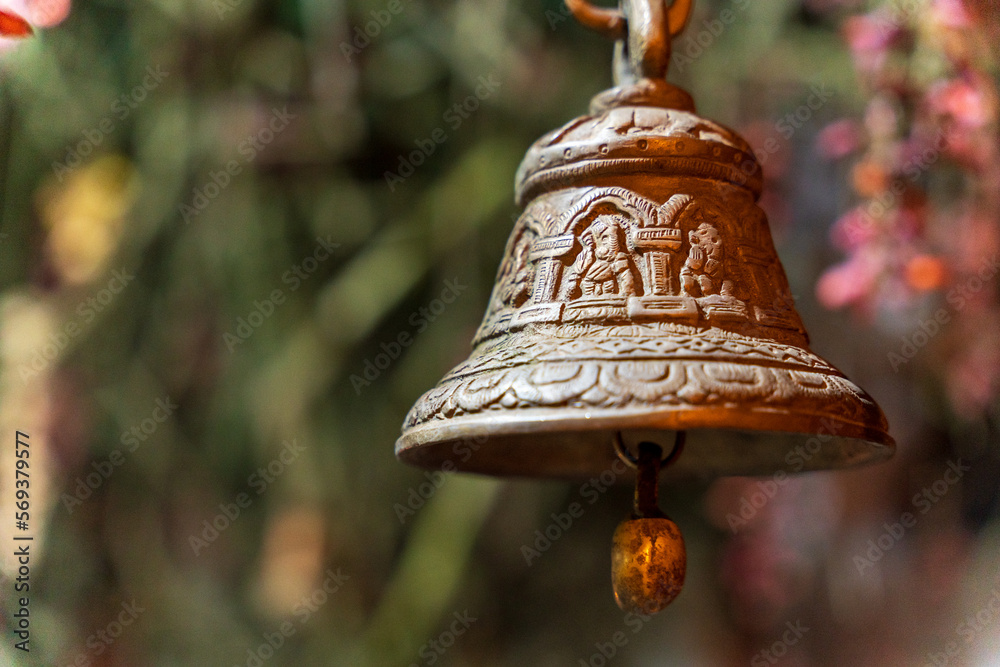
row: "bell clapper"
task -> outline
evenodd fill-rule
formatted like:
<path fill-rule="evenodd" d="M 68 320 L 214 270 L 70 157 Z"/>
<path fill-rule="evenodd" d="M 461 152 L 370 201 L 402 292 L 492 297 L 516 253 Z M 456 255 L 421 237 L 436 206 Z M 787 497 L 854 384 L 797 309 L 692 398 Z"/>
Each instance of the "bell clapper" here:
<path fill-rule="evenodd" d="M 618 525 L 613 537 L 612 558 L 612 581 L 616 602 L 622 610 L 648 615 L 659 612 L 677 597 L 683 586 L 686 570 L 686 553 L 682 535 L 677 525 L 662 512 L 658 505 L 658 479 L 660 470 L 674 462 L 679 456 L 684 447 L 685 431 L 679 431 L 673 450 L 666 459 L 662 459 L 662 448 L 653 442 L 640 442 L 638 459 L 625 449 L 619 432 L 615 437 L 615 448 L 620 458 L 637 470 L 634 508 L 630 517 Z"/>

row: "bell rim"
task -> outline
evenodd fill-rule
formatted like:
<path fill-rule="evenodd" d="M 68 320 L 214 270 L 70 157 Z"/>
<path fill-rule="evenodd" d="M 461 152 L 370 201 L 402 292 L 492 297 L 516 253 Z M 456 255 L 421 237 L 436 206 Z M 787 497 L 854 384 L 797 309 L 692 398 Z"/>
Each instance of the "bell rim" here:
<path fill-rule="evenodd" d="M 658 439 L 669 444 L 677 430 L 688 431 L 688 448 L 669 473 L 675 477 L 760 476 L 784 471 L 789 473 L 852 468 L 887 460 L 895 454 L 896 443 L 887 430 L 862 422 L 824 413 L 730 406 L 674 407 L 667 409 L 651 407 L 580 409 L 581 414 L 568 414 L 565 408 L 534 408 L 467 415 L 423 423 L 407 428 L 396 441 L 395 452 L 400 461 L 426 469 L 475 473 L 503 477 L 575 479 L 603 473 L 615 459 L 612 434 L 618 430 L 626 440 Z M 486 448 L 526 453 L 535 465 L 523 465 L 510 460 L 499 465 L 493 453 L 476 461 L 479 452 Z M 774 451 L 746 457 L 739 450 L 739 440 L 782 443 L 770 448 L 786 455 L 775 458 Z M 797 470 L 795 464 L 785 465 L 797 446 L 804 446 L 815 439 L 820 448 L 810 456 L 811 446 L 801 455 L 810 457 Z M 552 461 L 539 466 L 531 442 L 541 450 L 550 449 Z M 735 462 L 742 458 L 752 462 L 714 463 L 712 459 L 727 450 Z M 580 451 L 569 452 L 571 445 L 551 444 L 563 440 L 579 440 Z M 707 435 L 714 443 L 702 453 L 699 443 Z M 571 460 L 560 463 L 558 458 L 569 453 Z M 606 450 L 602 456 L 600 440 L 606 440 Z M 870 406 L 881 417 L 878 406 Z"/>

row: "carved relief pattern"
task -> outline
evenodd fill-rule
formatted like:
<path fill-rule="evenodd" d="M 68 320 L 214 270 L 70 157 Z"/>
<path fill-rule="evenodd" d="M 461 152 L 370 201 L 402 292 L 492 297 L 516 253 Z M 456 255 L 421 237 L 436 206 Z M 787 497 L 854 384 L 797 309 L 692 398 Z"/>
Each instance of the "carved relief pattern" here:
<path fill-rule="evenodd" d="M 597 218 L 580 237 L 582 248 L 573 264 L 568 270 L 563 293 L 563 300 L 571 300 L 577 297 L 588 299 L 608 295 L 630 296 L 635 295 L 635 278 L 632 267 L 632 260 L 623 246 L 622 228 L 624 221 L 620 216 L 602 215 Z"/>
<path fill-rule="evenodd" d="M 497 344 L 480 346 L 469 360 L 452 370 L 437 387 L 423 396 L 408 417 L 406 427 L 438 419 L 446 419 L 493 410 L 554 407 L 599 408 L 662 405 L 739 405 L 747 409 L 772 409 L 780 405 L 812 403 L 815 413 L 858 422 L 883 420 L 870 397 L 821 358 L 798 346 L 705 333 L 685 335 L 643 326 L 610 327 L 599 337 L 574 334 L 593 330 L 588 326 L 547 326 L 523 331 Z"/>
<path fill-rule="evenodd" d="M 805 333 L 788 297 L 788 284 L 774 250 L 764 214 L 749 197 L 722 202 L 709 191 L 674 192 L 661 203 L 624 188 L 591 186 L 548 193 L 533 200 L 515 224 L 473 355 L 419 400 L 407 418 L 406 426 L 496 410 L 558 407 L 579 408 L 730 405 L 769 410 L 782 405 L 810 403 L 815 414 L 863 422 L 879 412 L 869 397 L 825 361 L 808 351 Z"/>
<path fill-rule="evenodd" d="M 769 365 L 784 365 L 811 372 L 837 373 L 835 368 L 823 359 L 803 348 L 774 341 L 754 340 L 703 333 L 684 334 L 647 326 L 606 327 L 598 337 L 588 325 L 533 328 L 508 337 L 499 343 L 480 346 L 471 357 L 448 373 L 444 380 L 461 378 L 473 374 L 527 363 L 602 358 L 613 359 L 654 359 L 673 358 L 718 360 Z"/>
<path fill-rule="evenodd" d="M 688 95 L 665 83 L 618 88 L 595 98 L 592 113 L 546 135 L 530 148 L 516 176 L 516 200 L 524 209 L 510 237 L 483 322 L 474 337 L 472 355 L 417 401 L 407 417 L 397 452 L 445 441 L 463 430 L 525 437 L 534 423 L 556 417 L 582 420 L 570 430 L 585 430 L 595 415 L 622 428 L 681 417 L 724 427 L 733 423 L 729 411 L 753 421 L 752 429 L 786 430 L 789 421 L 829 418 L 861 437 L 880 432 L 889 443 L 886 421 L 872 399 L 827 362 L 811 352 L 762 209 L 757 205 L 762 175 L 750 147 L 737 133 L 695 115 Z M 462 420 L 461 428 L 452 429 L 452 419 Z"/>
<path fill-rule="evenodd" d="M 730 183 L 759 195 L 762 185 L 760 168 L 753 157 L 753 151 L 743 138 L 728 128 L 698 116 L 689 110 L 642 104 L 634 106 L 613 95 L 591 110 L 597 115 L 577 118 L 563 127 L 544 136 L 529 149 L 519 169 L 516 181 L 516 201 L 523 206 L 542 194 L 583 182 L 595 176 L 613 174 L 625 179 L 647 170 L 652 159 L 656 161 L 655 173 L 661 177 L 672 175 L 705 178 Z M 608 93 L 628 91 L 617 89 Z"/>
<path fill-rule="evenodd" d="M 661 204 L 623 188 L 585 188 L 577 191 L 573 205 L 558 216 L 547 195 L 534 200 L 519 220 L 497 277 L 497 286 L 475 343 L 537 323 L 670 321 L 708 329 L 714 327 L 766 338 L 783 335 L 805 343 L 803 327 L 789 302 L 787 283 L 774 253 L 763 212 L 751 202 L 733 212 L 708 196 L 677 192 Z"/>
<path fill-rule="evenodd" d="M 444 380 L 440 385 L 423 396 L 408 416 L 405 426 L 410 427 L 436 419 L 448 419 L 491 410 L 556 407 L 585 408 L 621 408 L 630 406 L 681 405 L 697 406 L 716 405 L 736 405 L 747 410 L 773 408 L 794 403 L 813 402 L 816 414 L 857 422 L 872 421 L 875 405 L 866 393 L 841 375 L 781 367 L 710 361 L 659 360 L 547 362 L 543 365 L 523 365 Z M 884 428 L 884 421 L 872 424 Z"/>
<path fill-rule="evenodd" d="M 718 294 L 732 297 L 733 281 L 725 279 L 722 252 L 722 240 L 717 229 L 707 222 L 701 222 L 697 229 L 689 232 L 690 245 L 687 257 L 680 273 L 683 292 L 689 296 L 697 297 Z"/>

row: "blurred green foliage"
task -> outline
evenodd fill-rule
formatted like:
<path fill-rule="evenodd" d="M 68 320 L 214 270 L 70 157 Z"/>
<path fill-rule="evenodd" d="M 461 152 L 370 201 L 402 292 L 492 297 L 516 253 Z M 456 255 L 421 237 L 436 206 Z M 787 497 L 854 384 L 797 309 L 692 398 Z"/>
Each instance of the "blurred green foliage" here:
<path fill-rule="evenodd" d="M 536 563 L 527 568 L 519 548 L 579 494 L 577 486 L 448 478 L 410 516 L 398 510 L 429 478 L 394 461 L 393 444 L 411 402 L 469 352 L 513 218 L 512 177 L 523 152 L 538 136 L 585 111 L 589 98 L 610 84 L 610 45 L 568 20 L 557 0 L 349 0 L 93 0 L 74 3 L 67 20 L 0 55 L 0 232 L 0 284 L 3 288 L 4 423 L 37 434 L 42 495 L 34 499 L 43 554 L 34 564 L 32 653 L 17 657 L 5 638 L 0 662 L 63 666 L 83 656 L 94 665 L 431 665 L 427 643 L 451 628 L 452 613 L 467 610 L 477 620 L 440 661 L 474 665 L 575 665 L 625 625 L 610 596 L 607 550 L 612 529 L 629 507 L 629 489 L 612 489 Z M 832 86 L 840 111 L 861 108 L 848 58 L 832 21 L 789 0 L 748 3 L 739 20 L 674 80 L 693 92 L 702 114 L 736 126 L 797 108 L 812 82 Z M 715 634 L 729 632 L 715 570 L 721 536 L 700 513 L 701 483 L 670 490 L 664 501 L 690 541 L 690 582 L 678 604 L 637 636 L 620 664 L 710 664 L 725 651 Z M 814 221 L 778 235 L 811 239 L 789 266 L 794 288 L 809 304 L 822 226 Z M 109 646 L 93 639 L 132 599 L 146 611 Z M 115 269 L 136 276 L 88 321 L 79 309 L 106 288 Z M 23 375 L 37 352 L 69 323 L 81 327 L 42 369 Z M 441 315 L 421 315 L 448 279 L 469 287 Z M 117 449 L 126 459 L 84 499 L 76 489 Z M 481 77 L 495 77 L 500 86 L 457 122 L 447 111 L 475 95 Z M 437 130 L 444 137 L 403 182 L 386 182 Z M 387 368 L 369 372 L 370 363 L 403 332 L 413 341 Z M 150 434 L 143 425 L 164 397 L 179 407 Z M 692 31 L 730 3 L 699 2 Z M 295 630 L 270 657 L 262 648 L 285 622 Z M 339 568 L 349 578 L 335 592 L 313 597 Z M 301 456 L 282 463 L 283 445 L 304 446 Z M 136 427 L 145 436 L 133 451 L 124 442 Z M 3 581 L 6 621 L 14 607 Z M 319 238 L 337 247 L 324 260 Z"/>

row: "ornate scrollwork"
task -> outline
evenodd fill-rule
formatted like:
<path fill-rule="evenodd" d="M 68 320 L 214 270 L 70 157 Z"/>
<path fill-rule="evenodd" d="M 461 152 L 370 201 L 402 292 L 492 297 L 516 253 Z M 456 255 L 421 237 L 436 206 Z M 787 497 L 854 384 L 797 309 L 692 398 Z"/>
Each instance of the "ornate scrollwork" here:
<path fill-rule="evenodd" d="M 772 247 L 760 241 L 769 237 L 764 216 L 751 201 L 734 211 L 707 194 L 676 192 L 661 203 L 622 187 L 579 188 L 562 215 L 553 215 L 554 204 L 543 196 L 531 204 L 518 222 L 497 278 L 497 287 L 476 343 L 538 323 L 671 321 L 707 329 L 718 328 L 764 337 L 775 336 L 774 329 L 802 337 L 801 323 L 787 304 L 787 281 L 772 268 L 778 263 Z"/>
<path fill-rule="evenodd" d="M 808 403 L 816 414 L 860 422 L 872 420 L 874 403 L 866 393 L 841 375 L 824 370 L 810 370 L 726 361 L 664 359 L 650 360 L 603 360 L 548 362 L 543 365 L 526 364 L 509 368 L 498 368 L 467 376 L 449 378 L 422 397 L 406 419 L 407 428 L 435 420 L 448 419 L 496 410 L 565 407 L 578 409 L 671 406 L 737 405 L 748 411 L 765 409 L 774 410 L 794 404 Z M 875 424 L 885 429 L 884 417 L 881 421 Z"/>

